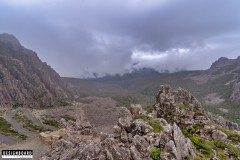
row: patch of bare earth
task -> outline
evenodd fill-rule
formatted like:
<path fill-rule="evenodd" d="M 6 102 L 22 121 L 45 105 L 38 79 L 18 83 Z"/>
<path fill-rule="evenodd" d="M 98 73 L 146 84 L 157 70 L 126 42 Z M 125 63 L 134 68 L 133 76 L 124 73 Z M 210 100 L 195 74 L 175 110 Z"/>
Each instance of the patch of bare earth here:
<path fill-rule="evenodd" d="M 215 93 L 211 93 L 209 94 L 203 98 L 204 103 L 207 105 L 214 105 L 219 104 L 225 101 L 223 100 L 225 99 L 223 99 Z"/>
<path fill-rule="evenodd" d="M 80 100 L 86 103 L 83 108 L 85 116 L 85 117 L 90 123 L 96 127 L 98 131 L 104 132 L 111 133 L 111 132 L 113 125 L 117 124 L 118 114 L 118 108 L 116 107 L 116 103 L 113 99 L 109 98 L 93 97 L 87 97 Z"/>
<path fill-rule="evenodd" d="M 37 160 L 38 159 L 45 153 L 49 150 L 50 150 L 51 146 L 44 143 L 39 137 L 34 137 L 36 138 L 29 139 L 20 143 L 5 147 L 1 148 L 0 151 L 3 150 L 33 150 L 33 159 L 35 160 L 35 159 Z"/>
<path fill-rule="evenodd" d="M 53 108 L 41 110 L 34 110 L 33 113 L 36 118 L 40 119 L 45 116 L 49 116 L 59 119 L 64 116 L 67 115 L 68 115 L 76 119 L 83 119 L 81 118 L 82 112 L 80 108 L 84 105 L 81 103 L 74 103 L 73 106 L 68 106 Z"/>
<path fill-rule="evenodd" d="M 210 78 L 210 76 L 206 74 L 200 74 L 202 75 L 192 76 L 189 78 L 191 79 L 197 83 L 197 85 L 200 85 L 206 83 Z"/>
<path fill-rule="evenodd" d="M 220 111 L 226 113 L 230 112 L 229 111 L 229 109 L 219 108 Z"/>

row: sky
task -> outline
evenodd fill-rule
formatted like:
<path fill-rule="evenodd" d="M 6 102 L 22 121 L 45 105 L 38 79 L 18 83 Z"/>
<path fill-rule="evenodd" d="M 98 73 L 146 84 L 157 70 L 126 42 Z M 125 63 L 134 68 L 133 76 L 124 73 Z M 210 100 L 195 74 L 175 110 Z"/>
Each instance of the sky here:
<path fill-rule="evenodd" d="M 58 72 L 61 76 L 74 77 L 86 77 L 93 73 L 97 73 L 98 77 L 107 74 L 122 74 L 132 70 L 146 67 L 161 71 L 168 70 L 172 72 L 180 70 L 196 70 L 209 68 L 214 61 L 221 57 L 235 58 L 240 55 L 240 0 L 0 0 L 0 33 L 9 33 L 15 35 L 25 47 L 37 52 L 40 59 L 46 62 Z"/>

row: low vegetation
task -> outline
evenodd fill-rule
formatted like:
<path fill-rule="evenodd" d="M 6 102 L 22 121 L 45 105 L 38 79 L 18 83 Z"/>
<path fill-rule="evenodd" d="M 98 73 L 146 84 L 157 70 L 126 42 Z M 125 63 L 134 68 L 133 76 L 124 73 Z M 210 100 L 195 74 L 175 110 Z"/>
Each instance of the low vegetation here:
<path fill-rule="evenodd" d="M 160 153 L 161 153 L 159 148 L 155 147 L 153 147 L 149 150 L 150 156 L 153 160 L 160 160 Z"/>
<path fill-rule="evenodd" d="M 141 119 L 149 123 L 151 127 L 152 125 L 153 129 L 153 132 L 156 133 L 160 133 L 163 129 L 158 120 L 154 120 L 154 119 L 148 116 L 144 115 L 135 115 L 135 119 Z"/>
<path fill-rule="evenodd" d="M 228 158 L 224 153 L 223 155 L 223 151 L 226 147 L 229 151 L 230 155 L 232 155 L 234 157 L 239 157 L 240 155 L 240 149 L 236 147 L 229 144 L 227 144 L 224 142 L 213 140 L 215 141 L 210 141 L 200 137 L 196 136 L 195 136 L 190 137 L 190 138 L 192 142 L 198 151 L 202 154 L 201 157 L 204 158 L 208 158 L 213 157 L 214 153 L 213 150 L 216 150 L 217 157 L 221 159 L 219 160 L 227 160 Z"/>
<path fill-rule="evenodd" d="M 23 139 L 24 141 L 27 137 L 25 135 L 21 134 L 12 128 L 10 123 L 9 123 L 2 117 L 0 117 L 0 132 L 5 135 L 12 136 Z"/>
<path fill-rule="evenodd" d="M 17 111 L 13 117 L 14 119 L 18 121 L 18 122 L 22 124 L 22 126 L 30 131 L 38 131 L 36 132 L 50 131 L 50 129 L 45 129 L 44 127 L 33 124 L 33 122 L 29 119 L 20 111 L 18 111 L 18 113 Z"/>
<path fill-rule="evenodd" d="M 51 116 L 47 116 L 43 118 L 42 119 L 44 124 L 56 127 L 59 127 L 59 122 L 52 117 Z"/>
<path fill-rule="evenodd" d="M 237 133 L 233 131 L 225 129 L 219 126 L 216 126 L 216 129 L 220 130 L 225 133 L 228 137 L 228 139 L 232 141 L 234 144 L 238 144 L 238 140 L 240 139 L 240 134 Z"/>
<path fill-rule="evenodd" d="M 215 150 L 218 158 L 221 160 L 228 160 L 229 158 L 228 156 L 224 154 L 223 150 L 226 148 L 229 150 L 230 155 L 231 155 L 234 157 L 239 157 L 240 155 L 240 149 L 234 146 L 221 141 L 213 140 L 211 141 L 201 137 L 197 136 L 193 136 L 196 132 L 197 130 L 202 129 L 204 125 L 200 123 L 195 123 L 197 124 L 194 124 L 192 129 L 191 130 L 181 129 L 183 134 L 190 139 L 197 150 L 199 151 L 200 155 L 196 158 L 195 159 L 191 158 L 189 159 L 198 160 L 205 160 L 214 156 L 214 151 L 212 150 Z M 227 134 L 228 135 L 228 139 L 232 140 L 233 143 L 239 135 L 236 133 L 232 131 L 224 129 L 218 126 L 216 126 L 216 129 L 220 130 Z"/>

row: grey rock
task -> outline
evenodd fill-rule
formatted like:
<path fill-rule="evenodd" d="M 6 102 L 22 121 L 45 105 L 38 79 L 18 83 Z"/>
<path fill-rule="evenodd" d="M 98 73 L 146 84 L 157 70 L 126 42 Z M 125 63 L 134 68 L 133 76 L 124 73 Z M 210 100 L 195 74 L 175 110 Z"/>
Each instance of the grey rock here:
<path fill-rule="evenodd" d="M 143 152 L 147 152 L 149 144 L 145 139 L 144 137 L 137 135 L 136 134 L 133 138 L 133 143 L 138 150 L 138 151 Z"/>
<path fill-rule="evenodd" d="M 139 104 L 131 104 L 131 107 L 130 108 L 131 114 L 139 114 L 139 112 L 143 110 L 141 105 Z"/>
<path fill-rule="evenodd" d="M 130 150 L 132 157 L 133 160 L 142 160 L 142 156 L 141 155 L 138 151 L 135 146 L 131 146 L 130 149 Z"/>
<path fill-rule="evenodd" d="M 168 160 L 181 160 L 181 155 L 178 154 L 180 153 L 178 153 L 175 145 L 173 141 L 171 140 L 167 143 L 166 144 L 163 150 L 161 155 L 161 159 Z"/>
<path fill-rule="evenodd" d="M 132 129 L 132 133 L 137 134 L 143 135 L 148 133 L 154 129 L 149 125 L 149 123 L 141 119 L 135 119 L 137 120 L 133 121 L 131 127 L 132 127 L 131 131 Z"/>
<path fill-rule="evenodd" d="M 128 142 L 128 135 L 126 131 L 124 129 L 121 133 L 121 138 L 122 142 Z"/>
<path fill-rule="evenodd" d="M 224 142 L 226 141 L 227 137 L 227 135 L 223 132 L 219 130 L 213 130 L 212 132 L 212 136 L 213 140 L 218 140 Z"/>
<path fill-rule="evenodd" d="M 111 151 L 111 152 L 113 156 L 114 160 L 130 160 L 132 159 L 131 154 L 129 148 L 121 147 L 117 146 L 113 146 L 113 147 Z"/>

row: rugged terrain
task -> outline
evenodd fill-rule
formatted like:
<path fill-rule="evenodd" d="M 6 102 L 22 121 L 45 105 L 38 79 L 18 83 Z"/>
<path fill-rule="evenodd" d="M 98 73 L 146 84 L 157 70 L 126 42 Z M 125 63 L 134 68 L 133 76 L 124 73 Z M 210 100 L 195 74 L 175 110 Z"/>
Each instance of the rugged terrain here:
<path fill-rule="evenodd" d="M 124 107 L 120 107 L 118 123 L 113 127 L 113 134 L 100 133 L 96 131 L 94 127 L 87 121 L 75 120 L 66 122 L 63 118 L 61 121 L 62 128 L 58 131 L 41 133 L 41 137 L 47 144 L 51 144 L 52 149 L 43 155 L 41 159 L 88 159 L 131 160 L 153 159 L 156 160 L 160 159 L 167 160 L 171 159 L 174 160 L 193 159 L 197 160 L 202 159 L 213 159 L 217 160 L 240 159 L 240 139 L 239 126 L 235 123 L 226 120 L 221 117 L 215 116 L 205 111 L 198 100 L 189 92 L 183 89 L 173 90 L 168 86 L 161 86 L 156 98 L 156 102 L 152 112 L 148 113 L 142 109 L 140 105 L 131 105 L 130 110 Z"/>
<path fill-rule="evenodd" d="M 92 95 L 99 96 L 111 97 L 116 100 L 119 106 L 123 105 L 129 107 L 131 103 L 140 103 L 145 109 L 149 109 L 154 101 L 154 97 L 160 84 L 169 84 L 174 88 L 182 87 L 187 89 L 192 92 L 193 95 L 196 96 L 203 105 L 206 110 L 222 116 L 230 120 L 240 124 L 240 103 L 239 99 L 240 95 L 239 81 L 240 77 L 240 56 L 236 59 L 221 58 L 212 64 L 212 65 L 209 69 L 200 71 L 185 71 L 174 73 L 157 73 L 148 69 L 144 69 L 120 76 L 110 76 L 94 79 L 62 78 L 68 84 L 68 88 L 70 89 L 81 97 Z"/>
<path fill-rule="evenodd" d="M 37 107 L 43 107 L 64 103 L 70 95 L 66 90 L 65 86 L 61 80 L 60 76 L 48 65 L 40 60 L 35 52 L 32 51 L 23 47 L 20 43 L 13 35 L 5 34 L 0 34 L 0 106 L 12 106 L 16 107 L 20 106 Z"/>

